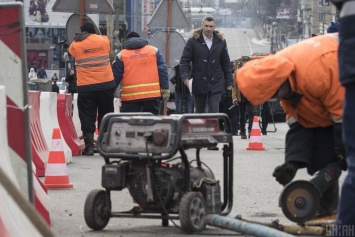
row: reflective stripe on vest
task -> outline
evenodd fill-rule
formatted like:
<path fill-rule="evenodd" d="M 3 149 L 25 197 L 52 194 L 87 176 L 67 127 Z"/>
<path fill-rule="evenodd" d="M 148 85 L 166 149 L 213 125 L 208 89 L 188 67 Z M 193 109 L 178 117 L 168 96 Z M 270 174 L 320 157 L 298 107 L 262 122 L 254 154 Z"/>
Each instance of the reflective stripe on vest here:
<path fill-rule="evenodd" d="M 75 61 L 76 65 L 76 68 L 86 68 L 95 67 L 99 67 L 110 64 L 110 60 L 108 55 L 106 56 L 101 56 L 92 58 L 77 60 Z M 91 62 L 90 63 L 90 64 L 87 63 Z"/>
<path fill-rule="evenodd" d="M 124 70 L 122 82 L 121 99 L 123 101 L 127 101 L 143 99 L 161 97 L 159 78 L 156 55 L 156 49 L 152 46 L 147 45 L 142 48 L 131 50 L 127 50 L 125 49 L 121 51 L 122 60 L 124 65 Z"/>

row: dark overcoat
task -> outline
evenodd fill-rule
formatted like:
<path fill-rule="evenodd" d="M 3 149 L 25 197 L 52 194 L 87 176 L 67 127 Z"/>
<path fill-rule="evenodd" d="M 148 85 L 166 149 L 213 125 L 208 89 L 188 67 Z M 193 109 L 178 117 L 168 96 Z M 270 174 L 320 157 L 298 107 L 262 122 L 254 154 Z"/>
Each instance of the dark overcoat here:
<path fill-rule="evenodd" d="M 196 94 L 219 93 L 225 91 L 226 87 L 233 85 L 233 79 L 230 66 L 230 60 L 227 48 L 227 45 L 222 33 L 218 30 L 214 30 L 213 35 L 213 42 L 210 50 L 208 49 L 202 34 L 202 29 L 198 29 L 193 32 L 193 36 L 188 40 L 186 44 L 180 60 L 180 71 L 182 80 L 190 79 L 193 78 L 192 89 L 192 93 Z"/>

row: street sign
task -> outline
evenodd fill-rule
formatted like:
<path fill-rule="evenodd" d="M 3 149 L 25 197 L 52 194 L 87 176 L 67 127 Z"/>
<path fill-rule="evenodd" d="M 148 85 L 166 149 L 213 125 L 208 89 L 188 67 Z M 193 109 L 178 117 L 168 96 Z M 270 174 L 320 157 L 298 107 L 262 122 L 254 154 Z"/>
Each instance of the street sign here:
<path fill-rule="evenodd" d="M 81 23 L 81 18 L 79 14 L 75 14 L 74 12 L 69 18 L 66 24 L 67 38 L 68 44 L 70 45 L 74 39 L 74 38 L 76 34 L 81 32 L 80 25 L 81 27 L 80 21 Z M 96 33 L 97 34 L 101 34 L 100 31 L 90 17 L 86 16 L 84 16 L 84 21 L 86 22 L 90 22 L 94 25 Z"/>
<path fill-rule="evenodd" d="M 151 28 L 161 28 L 168 27 L 175 29 L 190 29 L 191 27 L 179 4 L 177 0 L 162 0 L 155 11 L 153 15 L 148 23 L 148 27 Z M 167 17 L 169 1 L 171 1 L 171 21 L 170 26 L 167 25 Z"/>
<path fill-rule="evenodd" d="M 164 56 L 167 63 L 168 67 L 173 67 L 179 64 L 180 58 L 185 45 L 186 44 L 184 39 L 179 33 L 175 31 L 171 31 L 169 36 L 170 38 L 170 45 L 174 47 L 170 47 L 169 52 L 169 57 L 167 60 L 166 55 L 166 51 L 167 46 L 166 42 L 168 37 L 166 31 L 161 30 L 157 33 L 153 35 L 149 42 L 149 44 L 158 48 L 163 56 Z"/>
<path fill-rule="evenodd" d="M 81 14 L 83 13 L 88 14 L 114 14 L 115 12 L 114 8 L 113 7 L 108 1 L 109 0 L 56 0 L 52 8 L 53 13 L 54 12 L 65 12 Z M 81 4 L 84 4 L 82 5 L 83 9 L 81 9 Z"/>

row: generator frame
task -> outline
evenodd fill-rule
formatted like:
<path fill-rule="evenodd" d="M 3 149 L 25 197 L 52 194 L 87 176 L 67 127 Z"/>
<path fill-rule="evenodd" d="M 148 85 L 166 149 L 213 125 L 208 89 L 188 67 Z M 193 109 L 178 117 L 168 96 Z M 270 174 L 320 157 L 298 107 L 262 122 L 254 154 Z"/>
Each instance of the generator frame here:
<path fill-rule="evenodd" d="M 96 145 L 99 153 L 104 159 L 106 165 L 114 163 L 116 159 L 127 161 L 150 159 L 158 161 L 167 161 L 175 158 L 178 152 L 180 155 L 181 161 L 184 166 L 183 178 L 184 184 L 184 194 L 192 193 L 190 174 L 190 164 L 185 149 L 196 149 L 196 161 L 198 165 L 201 165 L 200 149 L 204 148 L 213 147 L 220 143 L 223 143 L 223 195 L 221 209 L 220 213 L 212 213 L 226 216 L 231 212 L 233 203 L 233 139 L 231 129 L 231 123 L 228 116 L 221 113 L 207 114 L 190 114 L 163 116 L 155 116 L 149 113 L 109 113 L 102 120 L 99 134 Z M 170 213 L 165 210 L 165 213 L 158 213 L 147 212 L 133 213 L 130 211 L 112 211 L 111 191 L 117 191 L 105 187 L 105 190 L 97 189 L 90 192 L 87 198 L 84 209 L 85 220 L 89 227 L 95 230 L 103 229 L 107 224 L 110 218 L 118 217 L 125 218 L 137 218 L 162 219 L 162 226 L 168 226 L 170 220 L 180 220 L 183 230 L 188 233 L 198 232 L 205 228 L 205 220 L 201 220 L 203 223 L 201 228 L 197 227 L 191 226 L 190 220 L 181 220 L 181 213 Z M 140 150 L 130 150 L 128 153 L 126 149 L 118 148 L 112 148 L 113 144 L 107 144 L 110 142 L 110 132 L 116 122 L 127 122 L 134 123 L 140 123 L 153 127 L 155 123 L 160 125 L 170 127 L 174 130 L 168 136 L 169 144 L 162 149 L 164 153 L 150 152 L 145 153 Z M 184 125 L 189 121 L 198 121 L 201 120 L 215 120 L 224 122 L 224 131 L 196 134 L 191 137 L 189 133 L 185 133 L 183 130 Z M 151 138 L 152 134 L 149 132 L 142 135 Z M 199 196 L 191 195 L 199 200 Z"/>

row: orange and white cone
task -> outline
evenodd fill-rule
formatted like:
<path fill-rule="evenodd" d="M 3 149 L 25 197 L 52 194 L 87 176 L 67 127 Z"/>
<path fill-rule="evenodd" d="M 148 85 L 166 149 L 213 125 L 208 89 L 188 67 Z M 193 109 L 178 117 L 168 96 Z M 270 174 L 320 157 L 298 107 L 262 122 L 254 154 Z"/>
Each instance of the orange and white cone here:
<path fill-rule="evenodd" d="M 47 166 L 45 172 L 45 176 L 44 185 L 49 189 L 72 189 L 74 184 L 69 183 L 68 170 L 67 166 L 61 138 L 61 133 L 59 128 L 54 128 L 53 130 L 51 147 L 48 160 Z"/>
<path fill-rule="evenodd" d="M 250 150 L 265 150 L 265 148 L 263 146 L 261 139 L 261 134 L 259 126 L 258 117 L 256 116 L 254 116 L 253 120 L 252 129 L 250 134 L 250 138 L 248 147 L 245 149 Z"/>
<path fill-rule="evenodd" d="M 96 117 L 95 127 L 96 125 L 95 133 L 94 133 L 97 137 L 99 135 L 98 124 L 98 117 Z"/>

